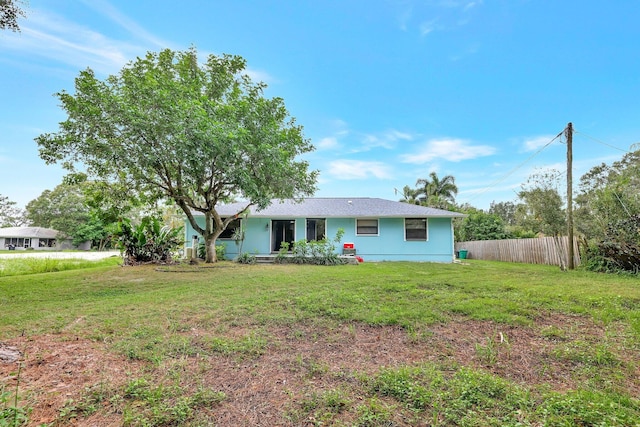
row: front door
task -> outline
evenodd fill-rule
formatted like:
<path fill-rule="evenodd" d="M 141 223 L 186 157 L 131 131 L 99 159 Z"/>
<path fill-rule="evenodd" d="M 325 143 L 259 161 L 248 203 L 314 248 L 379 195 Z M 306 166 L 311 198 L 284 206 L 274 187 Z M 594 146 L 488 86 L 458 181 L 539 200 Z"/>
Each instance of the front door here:
<path fill-rule="evenodd" d="M 295 220 L 272 220 L 272 252 L 278 252 L 280 249 L 283 242 L 289 242 L 289 248 L 291 249 L 295 240 Z"/>

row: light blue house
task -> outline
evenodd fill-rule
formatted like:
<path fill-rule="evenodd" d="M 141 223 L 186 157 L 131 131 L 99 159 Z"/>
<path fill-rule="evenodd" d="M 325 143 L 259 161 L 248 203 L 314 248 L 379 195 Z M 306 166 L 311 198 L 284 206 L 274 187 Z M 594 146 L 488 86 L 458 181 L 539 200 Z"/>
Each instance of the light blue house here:
<path fill-rule="evenodd" d="M 243 227 L 245 238 L 242 244 L 242 251 L 257 255 L 276 254 L 284 241 L 292 244 L 301 239 L 318 240 L 324 238 L 333 239 L 340 228 L 344 229 L 344 235 L 338 249 L 341 254 L 345 245 L 353 244 L 356 254 L 366 261 L 423 261 L 448 263 L 454 261 L 454 245 L 453 218 L 465 216 L 463 214 L 427 207 L 376 198 L 308 198 L 298 202 L 291 200 L 274 200 L 270 206 L 260 211 L 251 209 L 245 217 L 234 220 L 217 240 L 217 245 L 226 245 L 226 258 L 233 259 L 238 255 L 239 245 L 231 238 L 237 227 Z M 217 207 L 223 218 L 236 215 L 247 203 L 234 203 Z M 192 236 L 197 234 L 187 221 L 186 232 L 187 247 L 191 246 Z M 204 227 L 204 215 L 194 214 L 199 224 Z"/>

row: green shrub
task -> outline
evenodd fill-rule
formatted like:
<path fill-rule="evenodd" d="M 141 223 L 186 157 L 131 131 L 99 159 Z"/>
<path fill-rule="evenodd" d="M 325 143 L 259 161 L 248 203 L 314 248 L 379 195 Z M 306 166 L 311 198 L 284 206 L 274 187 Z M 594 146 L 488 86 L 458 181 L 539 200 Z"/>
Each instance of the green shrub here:
<path fill-rule="evenodd" d="M 257 261 L 256 256 L 251 254 L 247 252 L 244 252 L 237 257 L 235 261 L 241 264 L 255 264 Z"/>
<path fill-rule="evenodd" d="M 216 254 L 216 259 L 219 260 L 224 260 L 226 257 L 226 245 L 222 244 L 221 245 L 217 245 L 215 246 Z M 207 258 L 206 257 L 206 246 L 204 242 L 200 242 L 197 249 L 197 254 L 198 258 L 203 259 Z"/>
<path fill-rule="evenodd" d="M 599 242 L 590 244 L 585 251 L 585 267 L 591 271 L 604 272 L 630 273 L 637 274 L 640 272 L 640 214 L 636 214 L 624 219 L 609 224 L 606 230 L 604 238 Z"/>
<path fill-rule="evenodd" d="M 289 242 L 283 242 L 278 254 L 276 258 L 276 262 L 281 263 L 309 264 L 320 265 L 338 265 L 347 263 L 340 257 L 336 251 L 336 246 L 341 240 L 345 230 L 339 228 L 333 240 L 324 239 L 317 241 L 308 241 L 304 239 L 295 242 L 292 249 L 290 257 L 287 257 L 289 246 Z"/>
<path fill-rule="evenodd" d="M 216 245 L 215 250 L 216 248 L 216 259 L 219 260 L 224 260 L 226 256 L 226 246 L 224 245 Z"/>
<path fill-rule="evenodd" d="M 181 228 L 174 229 L 161 225 L 161 221 L 157 218 L 153 217 L 144 217 L 139 225 L 133 226 L 128 218 L 121 220 L 115 233 L 120 250 L 124 251 L 125 259 L 125 263 L 156 262 L 166 262 L 171 261 L 173 253 L 183 244 Z"/>

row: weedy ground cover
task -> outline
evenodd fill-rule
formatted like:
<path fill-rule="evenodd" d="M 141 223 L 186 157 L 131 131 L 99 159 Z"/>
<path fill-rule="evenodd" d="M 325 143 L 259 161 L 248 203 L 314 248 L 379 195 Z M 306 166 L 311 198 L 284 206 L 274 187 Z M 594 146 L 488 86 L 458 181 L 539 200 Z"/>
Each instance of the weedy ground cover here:
<path fill-rule="evenodd" d="M 99 261 L 95 261 L 78 258 L 58 258 L 38 257 L 40 258 L 20 257 L 16 256 L 15 258 L 0 258 L 0 277 L 13 276 L 32 274 L 56 272 L 61 271 L 94 268 L 100 266 L 108 266 L 119 265 L 122 260 L 118 257 L 113 257 L 104 259 Z"/>
<path fill-rule="evenodd" d="M 358 266 L 242 265 L 224 262 L 211 266 L 149 266 L 125 267 L 95 264 L 82 270 L 0 277 L 0 341 L 19 349 L 23 353 L 19 404 L 32 425 L 101 424 L 145 425 L 341 425 L 345 426 L 482 425 L 635 425 L 640 423 L 640 367 L 640 283 L 637 277 L 612 276 L 579 271 L 563 272 L 553 267 L 471 261 L 465 264 L 367 263 Z M 15 388 L 17 365 L 0 362 L 0 374 L 6 394 Z"/>

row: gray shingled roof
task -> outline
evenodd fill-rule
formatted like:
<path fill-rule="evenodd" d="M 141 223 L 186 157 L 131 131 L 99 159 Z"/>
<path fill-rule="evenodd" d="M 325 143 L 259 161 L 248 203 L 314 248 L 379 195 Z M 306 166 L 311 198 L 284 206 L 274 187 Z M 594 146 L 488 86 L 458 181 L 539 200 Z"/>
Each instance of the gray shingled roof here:
<path fill-rule="evenodd" d="M 52 239 L 56 238 L 59 232 L 56 230 L 47 228 L 39 227 L 7 227 L 3 228 L 0 228 L 0 238 L 33 238 Z"/>
<path fill-rule="evenodd" d="M 299 202 L 289 199 L 283 201 L 273 200 L 271 205 L 261 211 L 256 211 L 255 207 L 250 208 L 250 217 L 275 218 L 281 218 L 304 217 L 308 218 L 319 217 L 325 218 L 330 217 L 367 217 L 371 218 L 386 217 L 400 217 L 443 218 L 464 217 L 464 214 L 428 207 L 376 198 L 307 198 Z M 239 202 L 218 206 L 219 215 L 226 216 L 234 215 L 245 206 L 246 202 Z"/>

